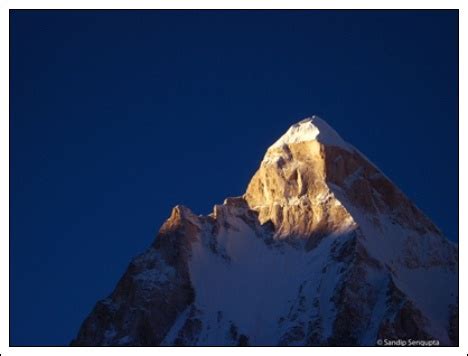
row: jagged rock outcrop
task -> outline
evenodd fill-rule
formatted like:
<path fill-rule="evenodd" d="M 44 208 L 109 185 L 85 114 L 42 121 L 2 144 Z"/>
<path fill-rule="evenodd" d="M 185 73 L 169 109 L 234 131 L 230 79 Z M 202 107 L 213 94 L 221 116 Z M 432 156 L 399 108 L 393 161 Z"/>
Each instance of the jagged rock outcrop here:
<path fill-rule="evenodd" d="M 98 303 L 85 321 L 72 345 L 337 345 L 376 345 L 378 339 L 436 340 L 442 345 L 458 345 L 458 248 L 444 237 L 441 232 L 400 190 L 363 155 L 344 140 L 320 118 L 313 117 L 295 124 L 269 149 L 242 197 L 228 198 L 208 216 L 196 216 L 187 208 L 177 205 L 148 250 L 133 260 L 112 295 Z"/>

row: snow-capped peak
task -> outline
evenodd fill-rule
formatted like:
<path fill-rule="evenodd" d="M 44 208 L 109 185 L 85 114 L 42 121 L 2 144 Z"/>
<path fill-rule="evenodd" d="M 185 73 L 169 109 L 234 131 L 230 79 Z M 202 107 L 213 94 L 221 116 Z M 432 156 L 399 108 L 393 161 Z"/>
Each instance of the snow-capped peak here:
<path fill-rule="evenodd" d="M 279 148 L 286 144 L 313 141 L 315 140 L 323 144 L 340 147 L 349 150 L 349 144 L 346 143 L 333 128 L 328 125 L 324 120 L 317 116 L 314 115 L 291 126 L 285 134 L 269 148 Z"/>
<path fill-rule="evenodd" d="M 273 145 L 280 146 L 269 150 L 242 197 L 228 198 L 207 216 L 193 214 L 187 207 L 176 206 L 149 249 L 133 260 L 112 294 L 98 303 L 86 319 L 72 345 L 81 346 L 274 346 L 374 346 L 384 339 L 421 341 L 433 345 L 458 345 L 458 248 L 447 241 L 431 221 L 389 180 L 353 146 L 349 145 L 322 119 L 315 116 L 296 123 Z"/>

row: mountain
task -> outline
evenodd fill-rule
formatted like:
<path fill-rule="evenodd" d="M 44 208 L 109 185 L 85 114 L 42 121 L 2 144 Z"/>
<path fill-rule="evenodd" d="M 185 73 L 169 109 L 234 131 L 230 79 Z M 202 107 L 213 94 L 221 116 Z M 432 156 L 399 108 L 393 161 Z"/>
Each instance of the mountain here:
<path fill-rule="evenodd" d="M 98 303 L 83 323 L 72 345 L 122 345 L 145 346 L 168 345 L 377 345 L 380 341 L 415 340 L 423 344 L 458 345 L 458 247 L 446 239 L 441 232 L 383 173 L 355 148 L 346 142 L 322 119 L 314 116 L 294 125 L 270 147 L 242 197 L 228 198 L 207 216 L 196 215 L 186 207 L 176 206 L 151 245 L 144 253 L 134 259 L 110 296 Z"/>

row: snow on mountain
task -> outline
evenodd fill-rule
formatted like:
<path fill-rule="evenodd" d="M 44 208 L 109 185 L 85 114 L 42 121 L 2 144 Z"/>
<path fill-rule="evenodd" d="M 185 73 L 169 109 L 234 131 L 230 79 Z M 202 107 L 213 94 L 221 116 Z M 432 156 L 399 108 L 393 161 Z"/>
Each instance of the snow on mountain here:
<path fill-rule="evenodd" d="M 436 340 L 443 345 L 458 345 L 458 247 L 446 239 L 435 225 L 384 175 L 356 149 L 347 143 L 323 120 L 315 116 L 294 125 L 270 147 L 242 197 L 228 198 L 207 216 L 194 215 L 188 208 L 176 206 L 147 251 L 133 260 L 111 295 L 98 303 L 85 321 L 72 345 L 374 345 L 378 339 Z"/>
<path fill-rule="evenodd" d="M 280 147 L 285 145 L 316 140 L 323 144 L 340 147 L 348 150 L 348 145 L 339 135 L 336 131 L 327 124 L 324 120 L 319 117 L 314 115 L 314 116 L 305 119 L 291 126 L 283 136 L 271 146 L 271 148 Z"/>

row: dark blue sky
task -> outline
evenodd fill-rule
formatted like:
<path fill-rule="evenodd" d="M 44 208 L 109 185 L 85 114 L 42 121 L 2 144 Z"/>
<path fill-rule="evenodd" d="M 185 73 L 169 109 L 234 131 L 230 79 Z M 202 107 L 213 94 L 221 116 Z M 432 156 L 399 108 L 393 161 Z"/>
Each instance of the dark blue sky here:
<path fill-rule="evenodd" d="M 293 123 L 311 114 L 319 114 L 345 138 L 367 155 L 453 240 L 458 241 L 458 12 L 286 11 L 229 12 L 117 11 L 14 11 L 10 13 L 10 298 L 11 344 L 16 345 L 49 345 L 68 344 L 97 300 L 110 293 L 132 257 L 146 249 L 175 204 L 184 204 L 197 213 L 207 213 L 227 196 L 241 195 L 267 148 Z"/>

